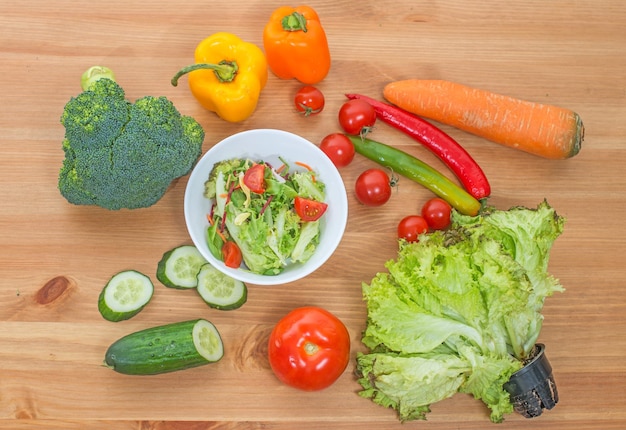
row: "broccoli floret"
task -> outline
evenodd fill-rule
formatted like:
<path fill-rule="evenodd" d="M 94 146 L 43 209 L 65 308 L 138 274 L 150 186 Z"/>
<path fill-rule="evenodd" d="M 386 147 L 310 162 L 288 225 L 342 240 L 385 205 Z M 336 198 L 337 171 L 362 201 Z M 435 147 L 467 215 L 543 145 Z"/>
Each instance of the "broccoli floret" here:
<path fill-rule="evenodd" d="M 124 91 L 120 86 L 110 79 L 101 79 L 87 90 L 72 99 L 67 103 L 61 116 L 61 122 L 65 129 L 65 141 L 63 147 L 67 153 L 73 151 L 77 152 L 111 144 L 121 132 L 130 118 L 131 103 L 126 100 Z"/>
<path fill-rule="evenodd" d="M 216 180 L 220 172 L 228 176 L 232 171 L 245 170 L 248 160 L 235 158 L 233 159 L 223 160 L 216 163 L 213 167 L 205 184 L 205 189 L 204 196 L 210 199 L 215 198 L 216 194 Z"/>
<path fill-rule="evenodd" d="M 199 123 L 190 117 L 181 115 L 170 100 L 164 97 L 146 96 L 133 103 L 126 100 L 124 91 L 116 82 L 106 76 L 91 83 L 87 89 L 67 103 L 61 117 L 61 122 L 65 128 L 65 137 L 62 144 L 65 156 L 60 172 L 58 185 L 61 193 L 70 203 L 81 205 L 96 205 L 110 210 L 143 208 L 151 206 L 161 199 L 173 180 L 189 173 L 201 153 L 204 136 L 204 131 Z"/>

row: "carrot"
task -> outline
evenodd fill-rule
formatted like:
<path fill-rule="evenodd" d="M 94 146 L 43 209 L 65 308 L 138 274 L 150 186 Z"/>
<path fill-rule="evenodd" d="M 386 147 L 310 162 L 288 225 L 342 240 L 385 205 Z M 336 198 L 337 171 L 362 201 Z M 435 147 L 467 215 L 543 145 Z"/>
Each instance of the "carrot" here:
<path fill-rule="evenodd" d="M 303 168 L 312 172 L 314 172 L 313 171 L 312 167 L 305 163 L 304 162 L 296 161 L 295 164 Z M 312 175 L 312 181 L 316 183 L 316 179 L 315 175 Z"/>
<path fill-rule="evenodd" d="M 216 232 L 225 243 L 227 240 L 227 239 L 222 232 L 218 229 L 216 229 Z M 207 219 L 210 225 L 213 226 L 215 222 L 211 214 L 207 214 Z"/>
<path fill-rule="evenodd" d="M 390 102 L 410 112 L 460 129 L 500 144 L 550 159 L 566 159 L 574 156 L 580 151 L 584 135 L 584 127 L 580 116 L 571 110 L 555 106 L 531 102 L 482 90 L 443 80 L 423 80 L 413 79 L 388 83 L 384 88 L 383 95 Z"/>
<path fill-rule="evenodd" d="M 296 160 L 295 164 L 306 169 L 307 170 L 312 171 L 313 169 L 307 164 L 303 162 L 297 161 Z"/>

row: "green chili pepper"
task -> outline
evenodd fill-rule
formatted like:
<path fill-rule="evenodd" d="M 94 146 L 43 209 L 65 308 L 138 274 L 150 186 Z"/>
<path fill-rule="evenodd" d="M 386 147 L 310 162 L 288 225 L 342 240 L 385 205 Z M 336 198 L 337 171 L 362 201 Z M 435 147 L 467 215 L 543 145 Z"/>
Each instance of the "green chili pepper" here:
<path fill-rule="evenodd" d="M 388 145 L 358 136 L 348 136 L 355 148 L 356 152 L 381 165 L 390 168 L 393 172 L 408 178 L 422 185 L 447 202 L 462 214 L 473 216 L 477 215 L 481 207 L 481 202 L 429 165 L 407 153 Z"/>

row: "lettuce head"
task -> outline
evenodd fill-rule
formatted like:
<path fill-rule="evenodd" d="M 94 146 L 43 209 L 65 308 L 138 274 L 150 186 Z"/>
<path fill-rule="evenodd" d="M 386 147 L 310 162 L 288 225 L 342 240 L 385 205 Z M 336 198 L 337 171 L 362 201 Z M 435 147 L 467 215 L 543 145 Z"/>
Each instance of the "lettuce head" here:
<path fill-rule="evenodd" d="M 450 229 L 422 235 L 419 242 L 409 243 L 401 240 L 397 258 L 386 263 L 387 272 L 378 273 L 371 282 L 362 286 L 364 299 L 367 304 L 368 318 L 361 342 L 371 351 L 357 355 L 357 369 L 363 389 L 360 394 L 376 403 L 396 410 L 401 421 L 425 418 L 431 404 L 461 392 L 468 393 L 483 401 L 491 411 L 490 420 L 500 422 L 513 407 L 503 386 L 530 355 L 538 338 L 543 319 L 541 312 L 546 297 L 564 289 L 547 271 L 550 250 L 557 237 L 562 233 L 565 220 L 544 200 L 536 209 L 517 207 L 505 211 L 487 208 L 473 218 L 453 211 Z"/>

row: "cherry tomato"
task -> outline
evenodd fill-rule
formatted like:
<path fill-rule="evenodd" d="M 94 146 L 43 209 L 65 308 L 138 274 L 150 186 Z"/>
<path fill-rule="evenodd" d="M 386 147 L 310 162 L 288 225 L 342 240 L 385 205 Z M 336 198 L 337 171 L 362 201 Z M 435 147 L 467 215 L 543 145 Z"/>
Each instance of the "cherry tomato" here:
<path fill-rule="evenodd" d="M 398 234 L 398 238 L 403 239 L 409 242 L 417 242 L 420 234 L 427 232 L 429 227 L 426 221 L 422 216 L 416 215 L 410 215 L 403 218 L 399 223 L 397 229 Z"/>
<path fill-rule="evenodd" d="M 346 102 L 340 108 L 338 117 L 340 126 L 342 127 L 345 132 L 351 135 L 364 135 L 369 132 L 376 122 L 376 112 L 372 105 L 360 99 L 354 99 Z"/>
<path fill-rule="evenodd" d="M 297 92 L 294 99 L 295 106 L 297 111 L 305 116 L 310 116 L 318 114 L 323 110 L 325 103 L 325 98 L 322 92 L 318 89 L 312 86 L 302 86 Z"/>
<path fill-rule="evenodd" d="M 308 306 L 294 309 L 278 322 L 271 333 L 268 346 L 268 353 L 270 365 L 277 378 L 287 385 L 303 390 L 310 391 L 321 390 L 331 385 L 339 378 L 346 368 L 350 358 L 350 336 L 344 324 L 333 314 L 319 307 Z"/>
<path fill-rule="evenodd" d="M 348 137 L 340 133 L 334 133 L 325 137 L 320 144 L 320 148 L 331 160 L 337 168 L 344 167 L 350 164 L 354 157 L 355 153 L 355 149 L 353 144 Z"/>
<path fill-rule="evenodd" d="M 246 186 L 253 192 L 258 194 L 262 194 L 265 190 L 266 185 L 264 176 L 265 172 L 265 165 L 261 164 L 255 164 L 247 170 L 244 175 L 243 181 Z"/>
<path fill-rule="evenodd" d="M 239 268 L 242 262 L 242 254 L 240 249 L 236 243 L 229 240 L 224 243 L 221 249 L 222 254 L 222 258 L 224 263 L 227 267 L 235 268 Z"/>
<path fill-rule="evenodd" d="M 451 205 L 443 199 L 437 197 L 429 200 L 422 206 L 422 216 L 426 221 L 431 229 L 436 230 L 441 230 L 446 228 L 450 225 L 451 209 Z"/>
<path fill-rule="evenodd" d="M 357 200 L 361 203 L 368 206 L 379 206 L 384 204 L 390 199 L 392 187 L 390 180 L 386 172 L 380 169 L 374 168 L 365 171 L 356 179 L 355 190 Z"/>
<path fill-rule="evenodd" d="M 294 208 L 297 214 L 302 220 L 307 222 L 312 221 L 318 220 L 324 213 L 328 207 L 326 203 L 304 198 L 296 195 L 294 202 Z"/>

